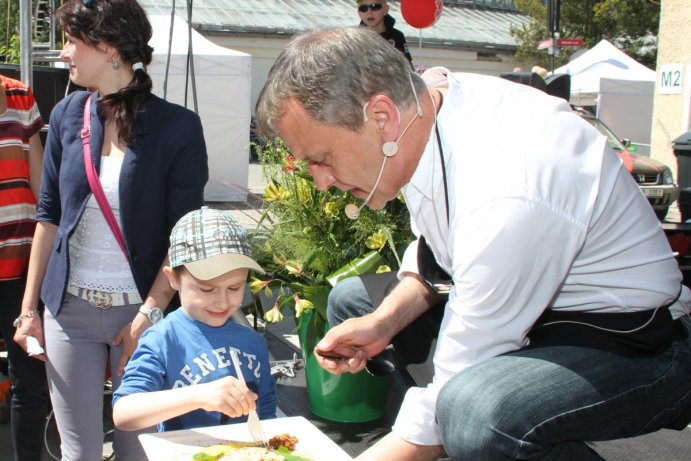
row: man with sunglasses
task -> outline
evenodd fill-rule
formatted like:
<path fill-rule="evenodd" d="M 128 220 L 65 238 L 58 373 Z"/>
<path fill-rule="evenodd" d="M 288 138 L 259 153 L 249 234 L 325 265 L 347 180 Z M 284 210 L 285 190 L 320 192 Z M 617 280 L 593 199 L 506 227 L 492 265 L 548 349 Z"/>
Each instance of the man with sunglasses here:
<path fill-rule="evenodd" d="M 360 27 L 369 27 L 376 31 L 390 44 L 403 53 L 412 66 L 412 57 L 408 49 L 405 37 L 402 32 L 394 27 L 396 21 L 389 13 L 389 7 L 386 0 L 378 0 L 373 2 L 372 0 L 357 0 L 358 8 L 358 13 L 361 20 Z"/>

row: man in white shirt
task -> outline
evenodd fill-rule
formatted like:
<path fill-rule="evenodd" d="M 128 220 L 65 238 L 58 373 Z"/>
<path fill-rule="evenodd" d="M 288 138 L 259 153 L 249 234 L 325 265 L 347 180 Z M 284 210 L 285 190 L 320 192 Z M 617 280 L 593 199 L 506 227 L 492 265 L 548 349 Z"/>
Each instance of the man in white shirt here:
<path fill-rule="evenodd" d="M 330 331 L 316 348 L 321 366 L 334 373 L 357 372 L 438 299 L 435 282 L 425 277 L 420 254 L 428 252 L 452 282 L 434 356 L 435 376 L 430 386 L 408 390 L 392 432 L 358 458 L 365 460 L 431 460 L 445 453 L 453 459 L 601 459 L 584 441 L 629 437 L 691 420 L 691 344 L 681 319 L 691 311 L 691 292 L 681 285 L 682 276 L 656 216 L 604 138 L 572 111 L 567 103 L 526 86 L 491 77 L 431 69 L 422 78 L 410 72 L 403 56 L 381 44 L 376 34 L 362 29 L 334 29 L 305 34 L 294 39 L 274 64 L 257 105 L 258 128 L 264 137 L 281 136 L 296 158 L 306 161 L 319 189 L 335 186 L 365 201 L 359 206 L 349 205 L 344 212 L 356 219 L 362 205 L 377 209 L 403 191 L 418 240 L 406 250 L 397 285 L 372 313 L 347 320 Z"/>

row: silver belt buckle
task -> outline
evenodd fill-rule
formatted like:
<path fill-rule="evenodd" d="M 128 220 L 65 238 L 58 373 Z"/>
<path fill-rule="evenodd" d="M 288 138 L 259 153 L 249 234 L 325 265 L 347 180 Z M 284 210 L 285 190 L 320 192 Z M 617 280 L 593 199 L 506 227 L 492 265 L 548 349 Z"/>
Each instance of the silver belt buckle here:
<path fill-rule="evenodd" d="M 112 308 L 113 301 L 112 297 L 110 293 L 87 289 L 85 291 L 86 299 L 92 306 L 100 309 L 105 310 Z"/>

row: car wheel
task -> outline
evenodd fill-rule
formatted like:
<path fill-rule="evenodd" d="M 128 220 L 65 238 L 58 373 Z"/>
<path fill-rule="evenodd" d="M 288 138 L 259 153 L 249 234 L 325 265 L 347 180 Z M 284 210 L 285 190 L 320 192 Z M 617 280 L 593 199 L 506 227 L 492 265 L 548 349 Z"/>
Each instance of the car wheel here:
<path fill-rule="evenodd" d="M 666 209 L 659 210 L 655 210 L 655 213 L 657 217 L 660 221 L 663 221 L 666 216 L 668 212 L 668 208 L 664 208 Z"/>

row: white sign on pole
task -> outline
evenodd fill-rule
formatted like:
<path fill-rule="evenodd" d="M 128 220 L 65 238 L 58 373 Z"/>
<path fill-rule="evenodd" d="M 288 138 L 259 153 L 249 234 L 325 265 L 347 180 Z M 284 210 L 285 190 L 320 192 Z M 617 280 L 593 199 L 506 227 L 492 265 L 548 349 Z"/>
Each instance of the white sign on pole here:
<path fill-rule="evenodd" d="M 660 66 L 658 74 L 658 94 L 682 94 L 683 69 L 683 64 L 667 64 Z"/>

